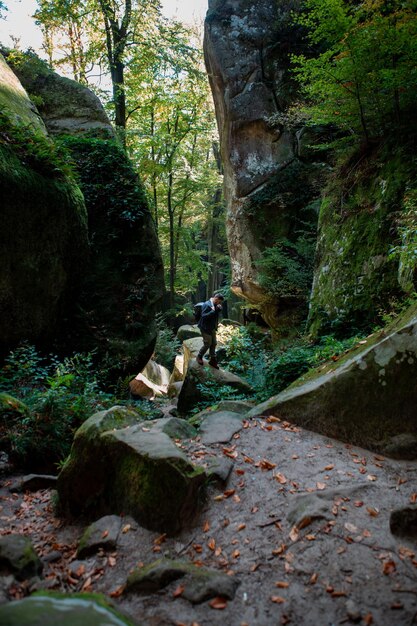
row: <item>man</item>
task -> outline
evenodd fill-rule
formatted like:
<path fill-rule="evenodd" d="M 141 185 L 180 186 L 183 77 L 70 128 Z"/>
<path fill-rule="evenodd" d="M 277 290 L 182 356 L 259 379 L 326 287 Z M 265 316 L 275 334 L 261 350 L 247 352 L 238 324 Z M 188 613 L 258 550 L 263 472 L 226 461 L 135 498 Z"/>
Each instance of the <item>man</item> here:
<path fill-rule="evenodd" d="M 217 293 L 202 305 L 201 316 L 198 323 L 203 339 L 203 346 L 200 350 L 196 359 L 200 365 L 204 365 L 203 356 L 209 349 L 209 365 L 217 369 L 219 369 L 216 358 L 216 348 L 217 342 L 216 333 L 218 325 L 218 320 L 220 312 L 222 309 L 222 303 L 224 299 L 223 295 Z"/>

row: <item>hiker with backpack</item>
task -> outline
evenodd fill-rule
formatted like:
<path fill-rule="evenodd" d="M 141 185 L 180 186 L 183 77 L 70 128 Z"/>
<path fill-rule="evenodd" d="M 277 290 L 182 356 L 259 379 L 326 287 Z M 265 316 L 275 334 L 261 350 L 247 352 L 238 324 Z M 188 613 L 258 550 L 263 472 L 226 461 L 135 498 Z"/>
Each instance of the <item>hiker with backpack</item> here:
<path fill-rule="evenodd" d="M 206 352 L 209 351 L 209 365 L 217 369 L 219 369 L 216 358 L 216 347 L 217 343 L 216 332 L 217 331 L 219 315 L 222 309 L 222 303 L 224 300 L 224 296 L 218 293 L 217 293 L 201 305 L 201 315 L 198 323 L 203 339 L 203 346 L 200 350 L 196 359 L 198 364 L 204 365 L 203 357 Z"/>

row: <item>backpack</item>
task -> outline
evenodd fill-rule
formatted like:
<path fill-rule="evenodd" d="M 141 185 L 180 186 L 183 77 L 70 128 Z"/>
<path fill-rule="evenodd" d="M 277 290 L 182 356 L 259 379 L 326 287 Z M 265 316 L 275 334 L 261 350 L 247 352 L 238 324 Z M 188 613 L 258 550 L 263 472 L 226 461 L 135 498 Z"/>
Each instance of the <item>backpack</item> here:
<path fill-rule="evenodd" d="M 194 318 L 196 323 L 198 323 L 200 321 L 202 312 L 202 308 L 204 304 L 204 302 L 198 302 L 200 303 L 196 303 L 193 308 L 194 314 Z"/>

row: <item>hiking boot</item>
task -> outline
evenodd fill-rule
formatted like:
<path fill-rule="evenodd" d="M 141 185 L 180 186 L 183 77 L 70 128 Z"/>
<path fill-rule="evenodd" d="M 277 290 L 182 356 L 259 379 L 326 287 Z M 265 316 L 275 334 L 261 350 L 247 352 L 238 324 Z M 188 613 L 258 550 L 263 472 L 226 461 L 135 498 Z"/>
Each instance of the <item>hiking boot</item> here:
<path fill-rule="evenodd" d="M 202 366 L 204 365 L 204 361 L 203 361 L 202 357 L 198 356 L 196 358 L 197 363 Z"/>
<path fill-rule="evenodd" d="M 217 362 L 216 357 L 215 359 L 214 357 L 209 359 L 209 365 L 214 368 L 216 369 L 220 369 Z"/>

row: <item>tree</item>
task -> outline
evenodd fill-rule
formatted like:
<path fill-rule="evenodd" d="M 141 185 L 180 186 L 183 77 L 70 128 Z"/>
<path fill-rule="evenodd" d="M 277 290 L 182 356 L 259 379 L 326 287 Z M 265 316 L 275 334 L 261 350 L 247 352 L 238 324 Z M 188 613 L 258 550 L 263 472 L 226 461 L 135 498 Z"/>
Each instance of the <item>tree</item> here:
<path fill-rule="evenodd" d="M 141 175 L 148 189 L 168 274 L 167 279 L 169 287 L 171 306 L 173 306 L 175 293 L 190 292 L 197 283 L 199 278 L 208 275 L 207 243 L 203 238 L 210 212 L 210 200 L 219 181 L 219 175 L 212 149 L 215 132 L 214 116 L 210 102 L 207 79 L 202 67 L 201 50 L 194 44 L 195 36 L 178 24 L 163 27 L 164 48 L 153 48 L 153 56 L 148 55 L 146 64 L 141 55 L 129 65 L 129 88 L 126 93 L 131 106 L 127 131 L 127 143 L 133 159 L 138 161 Z M 140 104 L 135 107 L 133 98 L 140 92 Z"/>
<path fill-rule="evenodd" d="M 308 28 L 309 55 L 293 55 L 293 60 L 296 72 L 308 101 L 307 109 L 314 122 L 336 124 L 361 137 L 367 142 L 408 121 L 417 103 L 417 1 L 413 0 L 407 3 L 400 0 L 367 0 L 359 4 L 341 0 L 306 0 L 304 13 L 297 20 Z"/>

